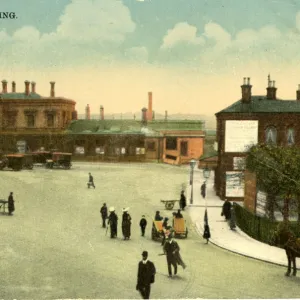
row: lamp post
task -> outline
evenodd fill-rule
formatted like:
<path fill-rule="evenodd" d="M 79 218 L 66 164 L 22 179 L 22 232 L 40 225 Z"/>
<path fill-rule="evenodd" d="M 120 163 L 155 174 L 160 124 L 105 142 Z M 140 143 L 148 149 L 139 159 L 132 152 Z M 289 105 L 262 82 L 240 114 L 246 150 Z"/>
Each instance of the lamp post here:
<path fill-rule="evenodd" d="M 194 168 L 196 164 L 196 160 L 192 159 L 190 162 L 190 166 L 191 170 L 190 179 L 191 191 L 190 204 L 193 204 L 193 182 Z"/>
<path fill-rule="evenodd" d="M 211 171 L 207 166 L 206 164 L 206 166 L 203 170 L 203 177 L 207 180 L 210 176 Z"/>

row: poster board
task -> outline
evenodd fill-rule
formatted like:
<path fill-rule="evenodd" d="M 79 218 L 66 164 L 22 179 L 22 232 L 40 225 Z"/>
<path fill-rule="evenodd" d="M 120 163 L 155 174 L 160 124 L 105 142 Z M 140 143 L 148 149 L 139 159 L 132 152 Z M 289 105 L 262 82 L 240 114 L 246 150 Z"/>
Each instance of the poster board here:
<path fill-rule="evenodd" d="M 231 171 L 227 171 L 225 177 L 226 175 L 226 197 L 244 197 L 245 189 L 244 178 L 244 174 L 243 172 Z"/>
<path fill-rule="evenodd" d="M 225 127 L 225 152 L 247 152 L 249 147 L 252 145 L 256 145 L 258 141 L 258 120 L 227 120 Z"/>

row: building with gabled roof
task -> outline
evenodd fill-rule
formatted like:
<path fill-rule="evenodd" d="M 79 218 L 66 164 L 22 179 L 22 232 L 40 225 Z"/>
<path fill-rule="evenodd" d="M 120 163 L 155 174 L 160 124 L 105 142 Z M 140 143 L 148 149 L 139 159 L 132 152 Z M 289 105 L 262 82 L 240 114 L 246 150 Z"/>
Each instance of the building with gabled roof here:
<path fill-rule="evenodd" d="M 242 97 L 231 105 L 215 114 L 217 121 L 217 131 L 216 136 L 218 147 L 218 164 L 215 175 L 215 185 L 217 193 L 222 199 L 228 198 L 229 200 L 244 201 L 245 206 L 251 211 L 255 211 L 257 206 L 257 196 L 260 191 L 256 184 L 255 175 L 245 172 L 245 157 L 250 146 L 259 143 L 269 143 L 286 146 L 297 144 L 300 148 L 300 84 L 296 94 L 296 99 L 292 100 L 284 100 L 277 98 L 277 89 L 275 86 L 275 81 L 271 81 L 269 74 L 266 95 L 252 95 L 252 86 L 250 83 L 250 78 L 244 78 L 244 82 L 241 87 L 242 91 Z"/>

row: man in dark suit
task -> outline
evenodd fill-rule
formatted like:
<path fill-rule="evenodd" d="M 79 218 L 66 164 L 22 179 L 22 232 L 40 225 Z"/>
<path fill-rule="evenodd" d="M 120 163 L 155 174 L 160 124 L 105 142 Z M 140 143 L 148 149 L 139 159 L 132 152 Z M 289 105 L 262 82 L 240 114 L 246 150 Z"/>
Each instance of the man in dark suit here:
<path fill-rule="evenodd" d="M 149 261 L 148 258 L 148 253 L 147 251 L 143 251 L 142 256 L 142 261 L 139 262 L 138 269 L 137 281 L 136 290 L 138 290 L 143 298 L 144 299 L 149 299 L 150 295 L 150 291 L 151 287 L 150 286 L 155 280 L 155 276 L 156 270 L 154 265 L 153 262 Z"/>

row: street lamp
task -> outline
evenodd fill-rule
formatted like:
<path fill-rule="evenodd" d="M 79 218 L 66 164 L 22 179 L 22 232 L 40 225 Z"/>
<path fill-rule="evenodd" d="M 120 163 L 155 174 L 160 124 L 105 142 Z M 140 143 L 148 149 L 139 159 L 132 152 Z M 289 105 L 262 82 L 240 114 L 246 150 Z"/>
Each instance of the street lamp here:
<path fill-rule="evenodd" d="M 190 164 L 191 172 L 190 177 L 191 193 L 190 204 L 193 204 L 193 182 L 194 168 L 197 162 L 196 160 L 192 159 L 190 162 Z"/>

